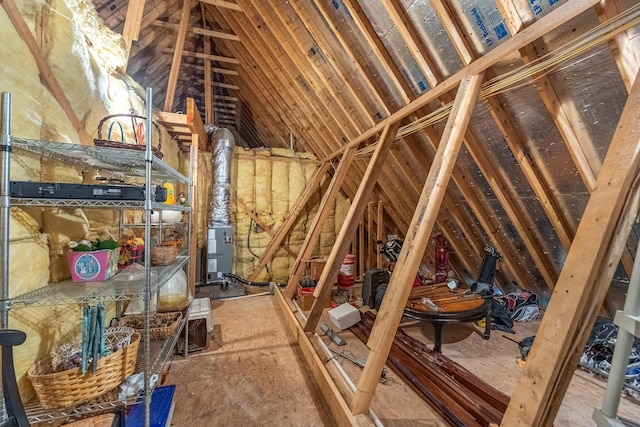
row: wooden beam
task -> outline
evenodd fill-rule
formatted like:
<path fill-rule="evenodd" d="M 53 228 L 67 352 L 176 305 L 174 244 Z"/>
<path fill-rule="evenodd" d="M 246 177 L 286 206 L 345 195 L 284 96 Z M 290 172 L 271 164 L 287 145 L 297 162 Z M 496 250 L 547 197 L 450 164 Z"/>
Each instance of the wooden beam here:
<path fill-rule="evenodd" d="M 209 124 L 213 122 L 214 113 L 212 107 L 212 93 L 213 95 L 212 87 L 212 66 L 211 61 L 204 61 L 203 71 L 204 73 L 204 88 L 205 118 L 205 122 Z M 211 40 L 205 37 L 203 49 L 205 54 L 211 54 Z M 204 4 L 200 3 L 201 14 L 204 18 L 205 15 L 205 8 Z M 207 25 L 206 21 L 203 17 L 203 25 Z"/>
<path fill-rule="evenodd" d="M 122 35 L 125 41 L 126 49 L 126 56 L 127 62 L 130 55 L 133 40 L 137 41 L 139 36 L 143 15 L 145 3 L 145 0 L 130 0 L 128 3 L 126 16 Z"/>
<path fill-rule="evenodd" d="M 503 426 L 548 426 L 552 425 L 596 316 L 604 299 L 638 209 L 630 196 L 638 191 L 636 178 L 640 169 L 640 128 L 636 122 L 640 114 L 640 80 L 636 77 L 594 188 L 580 223 L 571 247 L 525 366 L 519 379 L 503 420 Z"/>
<path fill-rule="evenodd" d="M 194 99 L 192 98 L 187 98 L 187 114 L 172 113 L 157 111 L 156 114 L 163 125 L 172 132 L 179 132 L 198 135 L 199 150 L 207 151 L 208 142 L 208 138 L 203 125 L 201 117 Z"/>
<path fill-rule="evenodd" d="M 179 28 L 169 77 L 166 94 L 164 107 L 164 111 L 171 112 L 173 104 L 176 86 L 178 79 L 180 67 L 182 60 L 184 45 L 187 29 L 189 22 L 190 8 L 190 0 L 183 0 L 183 5 Z"/>
<path fill-rule="evenodd" d="M 344 152 L 332 179 L 322 199 L 317 212 L 310 226 L 298 256 L 291 270 L 291 275 L 286 289 L 284 295 L 288 298 L 292 298 L 296 291 L 300 279 L 304 270 L 305 263 L 310 257 L 320 236 L 323 226 L 326 221 L 333 206 L 340 189 L 346 178 L 356 153 L 356 149 L 351 149 Z"/>
<path fill-rule="evenodd" d="M 193 33 L 219 39 L 234 41 L 242 41 L 238 36 L 234 34 L 211 30 L 197 27 L 193 27 L 192 30 Z"/>
<path fill-rule="evenodd" d="M 513 0 L 497 0 L 496 5 L 502 16 L 503 17 L 511 35 L 516 34 L 525 26 L 518 10 L 512 1 Z"/>
<path fill-rule="evenodd" d="M 338 156 L 344 151 L 354 146 L 358 146 L 363 142 L 380 132 L 387 124 L 399 121 L 456 87 L 462 79 L 469 75 L 481 73 L 498 62 L 524 46 L 529 44 L 597 4 L 601 0 L 574 0 L 562 5 L 527 28 L 504 42 L 500 45 L 443 81 L 424 94 L 350 141 L 322 161 L 329 160 Z"/>
<path fill-rule="evenodd" d="M 438 81 L 436 68 L 430 59 L 420 38 L 405 12 L 401 3 L 395 0 L 381 0 L 381 3 L 391 18 L 397 30 L 405 43 L 408 50 L 415 60 L 430 86 L 434 87 Z"/>
<path fill-rule="evenodd" d="M 395 137 L 399 124 L 385 128 L 381 136 L 375 151 L 368 165 L 339 233 L 328 257 L 326 266 L 323 270 L 314 291 L 315 300 L 304 327 L 305 331 L 310 332 L 314 331 L 325 307 L 331 296 L 332 287 L 336 280 L 343 260 L 348 251 L 356 229 L 358 225 L 358 220 L 362 215 L 374 188 Z"/>
<path fill-rule="evenodd" d="M 198 148 L 200 143 L 198 133 L 193 133 L 191 141 L 191 161 L 193 165 L 191 173 L 191 192 L 189 201 L 191 208 L 190 241 L 189 239 L 190 253 L 188 272 L 188 281 L 190 294 L 195 296 L 196 276 L 197 267 L 196 263 L 197 237 L 199 218 L 198 200 L 199 196 L 206 199 L 206 192 L 202 192 L 202 196 L 198 190 L 198 167 L 199 161 L 198 156 L 199 152 Z"/>
<path fill-rule="evenodd" d="M 205 54 L 200 52 L 188 51 L 186 50 L 182 52 L 183 55 L 192 56 L 198 58 L 207 60 L 227 63 L 234 64 L 239 64 L 239 61 L 235 58 L 211 54 Z M 166 50 L 165 48 L 165 52 L 170 52 L 170 49 Z"/>
<path fill-rule="evenodd" d="M 345 380 L 338 375 L 332 376 L 327 370 L 327 364 L 319 357 L 317 352 L 311 341 L 314 336 L 303 331 L 296 315 L 297 310 L 291 309 L 282 293 L 277 287 L 274 296 L 280 312 L 284 315 L 285 324 L 297 343 L 308 368 L 313 376 L 316 384 L 320 391 L 336 423 L 341 426 L 366 427 L 373 427 L 373 423 L 364 415 L 353 416 L 340 390 L 348 390 L 348 386 L 344 384 Z M 336 379 L 343 384 L 340 388 L 336 385 Z"/>
<path fill-rule="evenodd" d="M 203 3 L 217 7 L 236 11 L 242 12 L 243 10 L 241 6 L 239 4 L 226 1 L 222 0 L 199 0 Z"/>
<path fill-rule="evenodd" d="M 207 151 L 208 147 L 208 137 L 204 129 L 204 124 L 202 123 L 201 116 L 198 110 L 194 98 L 187 98 L 187 106 L 186 123 L 191 133 L 198 135 L 198 148 L 203 151 Z"/>
<path fill-rule="evenodd" d="M 614 40 L 610 40 L 610 45 L 622 78 L 626 88 L 629 92 L 640 67 L 640 58 L 633 46 L 632 36 L 630 34 L 631 29 L 627 31 L 617 34 Z M 600 21 L 604 22 L 616 16 L 621 12 L 617 0 L 607 0 L 595 7 Z"/>
<path fill-rule="evenodd" d="M 214 74 L 215 73 L 234 76 L 239 76 L 239 75 L 238 71 L 230 69 L 225 68 L 221 68 L 212 66 L 211 70 Z M 184 63 L 183 66 L 199 70 L 204 70 L 204 65 L 187 63 Z M 207 54 L 207 52 L 203 52 L 203 53 Z"/>
<path fill-rule="evenodd" d="M 222 82 L 217 81 L 213 81 L 212 83 L 214 87 L 215 86 L 228 89 L 231 90 L 235 90 L 239 91 L 241 89 L 238 86 Z"/>
<path fill-rule="evenodd" d="M 153 21 L 152 20 L 151 25 L 163 28 L 169 29 L 175 31 L 179 29 L 179 24 L 175 23 L 171 23 L 164 20 L 161 20 L 157 19 Z"/>
<path fill-rule="evenodd" d="M 248 279 L 253 282 L 258 276 L 262 270 L 271 259 L 284 239 L 288 234 L 305 205 L 321 184 L 332 164 L 327 162 L 319 167 L 309 183 L 301 194 L 281 226 L 269 242 L 252 273 Z"/>
<path fill-rule="evenodd" d="M 364 279 L 365 265 L 365 259 L 366 255 L 365 248 L 365 228 L 364 213 L 360 220 L 358 227 L 358 273 L 358 277 Z"/>
<path fill-rule="evenodd" d="M 214 99 L 227 101 L 234 102 L 239 102 L 239 99 L 236 97 L 220 95 L 215 95 L 214 93 Z"/>
<path fill-rule="evenodd" d="M 84 128 L 82 123 L 76 114 L 70 102 L 66 96 L 47 60 L 43 54 L 36 40 L 29 29 L 13 0 L 3 0 L 1 3 L 14 27 L 18 34 L 26 44 L 37 66 L 43 84 L 58 103 L 74 128 L 78 134 L 81 143 L 85 145 L 93 145 L 92 138 Z"/>
<path fill-rule="evenodd" d="M 260 217 L 252 210 L 240 199 L 234 197 L 236 202 L 247 215 L 253 219 L 258 226 L 259 226 L 273 239 L 274 234 L 270 227 L 260 219 Z M 295 259 L 298 255 L 294 253 L 289 246 L 281 242 L 280 246 L 291 256 Z"/>
<path fill-rule="evenodd" d="M 431 167 L 415 212 L 404 241 L 403 248 L 401 252 L 367 345 L 371 349 L 351 405 L 352 413 L 359 414 L 365 412 L 371 404 L 379 378 L 387 358 L 418 268 L 432 232 L 435 221 L 463 140 L 483 77 L 483 73 L 463 79 L 458 91 L 451 114 L 447 122 L 444 133 Z"/>
<path fill-rule="evenodd" d="M 384 241 L 383 236 L 383 218 L 384 210 L 383 212 L 384 203 L 378 200 L 377 209 L 377 221 L 376 236 L 377 240 Z M 376 265 L 378 269 L 382 268 L 382 254 L 378 249 L 376 252 Z"/>

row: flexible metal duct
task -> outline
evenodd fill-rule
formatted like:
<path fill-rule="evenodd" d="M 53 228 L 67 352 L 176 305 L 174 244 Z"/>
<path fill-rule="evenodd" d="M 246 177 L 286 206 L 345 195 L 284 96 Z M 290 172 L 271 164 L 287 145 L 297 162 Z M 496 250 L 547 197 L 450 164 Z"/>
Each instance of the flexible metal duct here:
<path fill-rule="evenodd" d="M 210 126 L 207 130 L 214 145 L 212 160 L 213 166 L 213 179 L 211 205 L 211 217 L 209 221 L 209 226 L 231 226 L 230 203 L 230 192 L 231 170 L 235 140 L 233 135 L 227 128 L 218 128 L 214 126 Z"/>

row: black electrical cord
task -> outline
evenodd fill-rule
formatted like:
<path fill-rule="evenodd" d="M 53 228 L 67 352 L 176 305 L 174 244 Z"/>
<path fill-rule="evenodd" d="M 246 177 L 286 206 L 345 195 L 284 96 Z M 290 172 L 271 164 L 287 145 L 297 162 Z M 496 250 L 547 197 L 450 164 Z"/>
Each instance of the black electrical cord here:
<path fill-rule="evenodd" d="M 225 279 L 229 279 L 237 281 L 244 284 L 253 286 L 258 287 L 266 287 L 272 285 L 272 284 L 281 287 L 287 286 L 287 284 L 283 284 L 272 282 L 253 282 L 236 275 L 229 273 L 224 273 L 223 276 Z"/>
<path fill-rule="evenodd" d="M 255 257 L 259 259 L 261 257 L 256 254 L 253 251 L 250 244 L 250 238 L 253 227 L 255 223 L 252 217 L 250 220 L 250 225 L 247 236 L 247 246 L 250 253 Z M 269 274 L 269 270 L 268 263 L 265 267 L 267 274 Z"/>

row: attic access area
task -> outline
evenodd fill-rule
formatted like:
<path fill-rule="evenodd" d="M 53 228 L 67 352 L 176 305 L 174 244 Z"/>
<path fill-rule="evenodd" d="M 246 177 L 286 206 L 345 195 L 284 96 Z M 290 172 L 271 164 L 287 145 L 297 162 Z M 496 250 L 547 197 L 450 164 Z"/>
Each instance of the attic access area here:
<path fill-rule="evenodd" d="M 8 69 L 0 78 L 2 97 L 0 209 L 0 338 L 3 377 L 0 425 L 101 425 L 110 426 L 275 425 L 640 426 L 640 327 L 639 194 L 640 154 L 640 5 L 630 0 L 417 0 L 413 1 L 191 0 L 141 1 L 63 0 L 47 3 L 2 1 L 0 20 Z"/>

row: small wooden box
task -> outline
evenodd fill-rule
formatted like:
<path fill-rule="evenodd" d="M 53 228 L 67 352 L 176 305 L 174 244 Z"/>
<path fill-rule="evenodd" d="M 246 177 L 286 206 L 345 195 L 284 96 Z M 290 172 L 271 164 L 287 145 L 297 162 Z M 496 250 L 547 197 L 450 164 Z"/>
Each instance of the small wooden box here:
<path fill-rule="evenodd" d="M 307 264 L 307 268 L 310 279 L 315 280 L 319 279 L 325 266 L 327 261 L 327 257 L 322 257 L 320 258 L 313 258 L 309 260 Z"/>

